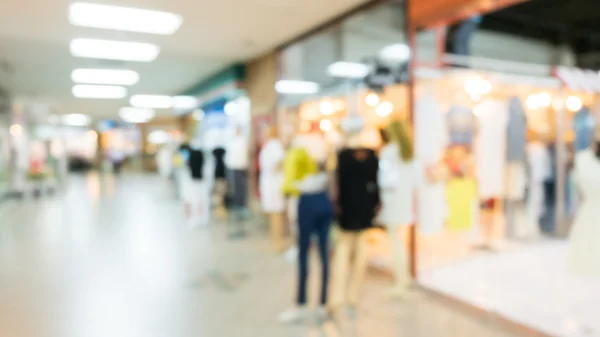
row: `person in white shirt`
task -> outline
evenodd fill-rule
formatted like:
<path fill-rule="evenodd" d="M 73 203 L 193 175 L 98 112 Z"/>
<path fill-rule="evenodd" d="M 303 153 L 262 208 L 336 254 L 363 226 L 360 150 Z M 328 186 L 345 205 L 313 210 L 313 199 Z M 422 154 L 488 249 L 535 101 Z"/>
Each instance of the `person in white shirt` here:
<path fill-rule="evenodd" d="M 229 143 L 226 150 L 225 163 L 230 175 L 229 179 L 230 189 L 232 193 L 229 207 L 232 211 L 235 217 L 235 221 L 239 223 L 244 220 L 247 215 L 248 183 L 249 155 L 248 140 L 240 127 L 237 127 L 233 138 Z M 230 232 L 230 236 L 235 237 L 244 236 L 244 229 L 238 226 L 238 231 L 234 232 Z"/>

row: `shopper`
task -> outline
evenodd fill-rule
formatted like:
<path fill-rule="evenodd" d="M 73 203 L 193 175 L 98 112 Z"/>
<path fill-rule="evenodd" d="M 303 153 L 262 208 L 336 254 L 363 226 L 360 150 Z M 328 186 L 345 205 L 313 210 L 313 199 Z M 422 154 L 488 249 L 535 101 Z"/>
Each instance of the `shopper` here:
<path fill-rule="evenodd" d="M 346 146 L 338 155 L 338 161 L 336 185 L 337 189 L 337 217 L 341 230 L 335 252 L 332 279 L 332 291 L 329 306 L 331 311 L 335 313 L 345 304 L 352 314 L 358 302 L 360 288 L 367 267 L 368 257 L 368 245 L 366 231 L 372 227 L 374 219 L 380 207 L 379 187 L 377 182 L 378 168 L 378 159 L 374 151 L 362 146 L 361 138 L 362 122 L 355 116 L 354 119 L 342 124 L 346 137 Z M 350 271 L 350 257 L 354 252 L 354 260 L 351 274 Z"/>
<path fill-rule="evenodd" d="M 260 168 L 259 187 L 262 210 L 267 214 L 270 223 L 271 239 L 271 244 L 275 252 L 280 252 L 284 250 L 283 233 L 283 227 L 285 206 L 285 202 L 283 192 L 283 162 L 285 155 L 283 144 L 279 139 L 277 129 L 273 127 L 269 129 L 268 139 L 263 146 L 259 154 L 259 164 Z"/>
<path fill-rule="evenodd" d="M 207 178 L 204 170 L 206 163 L 202 147 L 199 141 L 195 140 L 192 144 L 187 162 L 191 178 L 189 182 L 188 191 L 189 219 L 190 225 L 194 227 L 201 226 L 208 226 L 210 215 L 210 196 Z"/>
<path fill-rule="evenodd" d="M 328 248 L 330 227 L 333 219 L 333 207 L 328 196 L 328 178 L 322 167 L 318 171 L 318 164 L 304 148 L 295 148 L 293 156 L 293 165 L 289 162 L 288 170 L 295 170 L 295 175 L 299 178 L 293 182 L 293 188 L 297 190 L 300 195 L 298 205 L 298 287 L 296 307 L 281 313 L 279 317 L 280 322 L 287 323 L 297 323 L 307 319 L 309 312 L 306 307 L 307 301 L 307 286 L 310 242 L 313 234 L 317 237 L 322 270 L 321 279 L 320 306 L 317 311 L 318 316 L 324 317 L 326 313 L 327 293 L 329 274 Z"/>
<path fill-rule="evenodd" d="M 248 216 L 247 204 L 248 194 L 248 183 L 249 155 L 248 140 L 241 127 L 236 127 L 234 136 L 229 142 L 225 156 L 225 163 L 229 171 L 230 176 L 229 180 L 231 199 L 229 204 L 233 218 L 236 225 L 230 229 L 230 237 L 241 237 L 245 235 L 245 230 L 242 223 Z"/>
<path fill-rule="evenodd" d="M 399 236 L 400 229 L 404 226 L 408 226 L 414 222 L 414 200 L 417 187 L 423 176 L 423 169 L 414 161 L 412 140 L 405 124 L 400 121 L 394 121 L 385 129 L 384 138 L 385 146 L 381 149 L 379 164 L 378 182 L 380 189 L 382 208 L 378 216 L 378 221 L 386 227 L 389 235 L 392 249 L 393 267 L 395 283 L 391 293 L 392 297 L 397 298 L 403 297 L 407 290 L 410 280 L 407 255 L 408 253 L 403 241 Z"/>

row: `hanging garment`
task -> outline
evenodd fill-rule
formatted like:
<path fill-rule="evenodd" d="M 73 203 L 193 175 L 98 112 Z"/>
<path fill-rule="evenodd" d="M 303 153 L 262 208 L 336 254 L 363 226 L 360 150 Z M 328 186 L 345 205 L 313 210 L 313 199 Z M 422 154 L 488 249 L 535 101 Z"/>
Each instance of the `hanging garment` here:
<path fill-rule="evenodd" d="M 283 162 L 285 154 L 282 142 L 276 139 L 271 139 L 265 143 L 259 154 L 260 175 L 259 180 L 259 185 L 261 204 L 263 211 L 267 213 L 279 213 L 285 211 L 285 202 L 283 192 Z"/>
<path fill-rule="evenodd" d="M 573 272 L 582 275 L 596 277 L 600 277 L 600 228 L 598 220 L 598 213 L 600 209 L 600 159 L 598 159 L 593 151 L 588 149 L 580 152 L 576 155 L 575 162 L 575 169 L 574 178 L 579 190 L 582 194 L 583 198 L 571 231 L 569 242 L 568 269 Z"/>
<path fill-rule="evenodd" d="M 573 126 L 575 134 L 574 147 L 575 151 L 579 151 L 584 150 L 590 147 L 593 141 L 596 123 L 594 118 L 587 107 L 583 107 L 580 111 L 576 113 L 573 119 Z"/>
<path fill-rule="evenodd" d="M 512 201 L 521 201 L 525 198 L 526 184 L 526 174 L 525 163 L 522 161 L 508 162 L 506 166 L 505 183 L 505 199 Z"/>
<path fill-rule="evenodd" d="M 446 189 L 446 194 L 448 202 L 448 216 L 447 223 L 448 229 L 455 231 L 463 231 L 468 230 L 473 226 L 472 209 L 473 204 L 477 199 L 477 184 L 474 179 L 464 178 L 452 178 L 448 181 Z"/>
<path fill-rule="evenodd" d="M 507 142 L 506 160 L 509 162 L 523 162 L 526 156 L 527 132 L 527 121 L 525 112 L 523 108 L 521 100 L 517 97 L 510 98 L 508 109 Z"/>
<path fill-rule="evenodd" d="M 474 112 L 477 117 L 478 131 L 476 146 L 475 150 L 476 158 L 478 186 L 480 199 L 486 199 L 499 198 L 503 196 L 505 187 L 504 183 L 506 154 L 506 140 L 508 117 L 508 110 L 505 102 L 489 100 L 479 104 L 475 107 Z"/>
<path fill-rule="evenodd" d="M 225 157 L 226 152 L 224 148 L 218 147 L 220 148 L 215 148 L 212 152 L 214 159 L 214 168 L 215 166 L 214 177 L 216 179 L 224 179 L 226 178 L 226 174 Z"/>
<path fill-rule="evenodd" d="M 399 147 L 397 143 L 390 143 L 382 149 L 380 155 L 378 179 L 382 207 L 378 215 L 378 222 L 393 230 L 396 226 L 412 224 L 414 221 L 414 193 L 423 180 L 423 168 L 413 161 L 405 162 L 400 156 Z"/>
<path fill-rule="evenodd" d="M 471 109 L 463 106 L 452 106 L 447 115 L 447 122 L 449 130 L 449 139 L 451 145 L 460 145 L 471 146 L 473 142 L 475 123 L 475 118 Z"/>
<path fill-rule="evenodd" d="M 374 218 L 376 215 L 376 209 L 380 202 L 379 189 L 377 181 L 378 169 L 378 158 L 373 150 L 362 148 L 344 149 L 338 154 L 337 180 L 337 188 L 338 194 L 337 198 L 338 208 L 340 212 L 338 220 L 342 230 L 351 231 L 360 231 L 372 227 Z"/>

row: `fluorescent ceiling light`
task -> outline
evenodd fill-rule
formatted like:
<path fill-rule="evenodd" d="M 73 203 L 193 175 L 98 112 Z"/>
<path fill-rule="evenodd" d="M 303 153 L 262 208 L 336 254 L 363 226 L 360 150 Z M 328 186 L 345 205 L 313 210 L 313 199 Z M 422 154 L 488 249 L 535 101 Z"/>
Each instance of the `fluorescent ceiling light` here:
<path fill-rule="evenodd" d="M 132 123 L 145 123 L 151 120 L 155 116 L 155 112 L 153 109 L 145 108 L 128 107 L 124 107 L 119 110 L 119 115 L 125 122 Z"/>
<path fill-rule="evenodd" d="M 101 84 L 122 85 L 135 85 L 139 80 L 139 75 L 136 71 L 128 70 L 102 69 L 74 69 L 71 75 L 72 80 L 76 83 Z"/>
<path fill-rule="evenodd" d="M 366 77 L 369 73 L 369 67 L 366 65 L 361 63 L 343 62 L 339 61 L 332 64 L 328 66 L 327 72 L 329 76 L 345 78 L 362 78 Z"/>
<path fill-rule="evenodd" d="M 129 61 L 150 62 L 156 59 L 160 52 L 160 48 L 156 45 L 147 43 L 133 42 L 128 42 L 105 40 L 79 38 L 71 40 L 70 49 L 72 55 L 77 57 L 103 59 Z"/>
<path fill-rule="evenodd" d="M 320 88 L 319 84 L 314 82 L 294 80 L 281 80 L 275 83 L 275 87 L 276 91 L 281 94 L 313 94 L 318 92 Z"/>
<path fill-rule="evenodd" d="M 197 108 L 199 103 L 197 98 L 192 96 L 176 96 L 172 98 L 172 105 L 174 109 L 179 110 L 192 110 Z"/>
<path fill-rule="evenodd" d="M 91 118 L 89 116 L 82 114 L 68 114 L 61 116 L 61 120 L 62 124 L 69 126 L 87 126 L 92 123 L 91 122 Z"/>
<path fill-rule="evenodd" d="M 130 99 L 130 103 L 133 107 L 148 108 L 164 109 L 171 108 L 173 103 L 172 104 L 172 99 L 170 96 L 158 95 L 133 95 Z"/>
<path fill-rule="evenodd" d="M 154 34 L 167 35 L 174 34 L 179 28 L 183 21 L 181 16 L 173 13 L 143 9 L 78 2 L 70 4 L 69 11 L 69 20 L 72 25 L 79 26 L 106 29 Z"/>
<path fill-rule="evenodd" d="M 127 96 L 127 88 L 120 86 L 93 85 L 92 85 L 77 84 L 72 89 L 73 95 L 78 98 L 86 98 L 109 99 L 119 99 L 123 98 Z"/>
<path fill-rule="evenodd" d="M 400 62 L 407 61 L 410 57 L 410 49 L 407 45 L 403 44 L 394 44 L 384 47 L 380 52 L 380 57 L 387 60 L 396 61 Z"/>

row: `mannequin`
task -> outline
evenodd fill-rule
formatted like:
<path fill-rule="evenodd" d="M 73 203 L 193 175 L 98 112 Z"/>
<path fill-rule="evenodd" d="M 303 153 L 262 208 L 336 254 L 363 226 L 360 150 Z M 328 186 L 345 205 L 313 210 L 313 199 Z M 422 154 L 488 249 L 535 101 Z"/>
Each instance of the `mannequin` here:
<path fill-rule="evenodd" d="M 195 226 L 208 226 L 210 217 L 210 195 L 208 185 L 208 179 L 206 169 L 206 163 L 205 156 L 203 152 L 202 143 L 200 140 L 196 139 L 191 142 L 191 148 L 187 162 L 192 180 L 189 183 L 189 199 L 190 225 Z"/>
<path fill-rule="evenodd" d="M 287 198 L 286 213 L 293 242 L 296 237 L 298 225 L 298 207 L 300 192 L 294 184 L 298 180 L 302 179 L 301 173 L 297 169 L 297 157 L 302 151 L 306 151 L 316 163 L 323 163 L 326 159 L 327 154 L 326 149 L 327 148 L 323 138 L 318 133 L 300 133 L 294 137 L 291 143 L 290 148 L 287 152 L 283 163 L 284 171 L 284 179 L 283 190 Z M 298 249 L 294 244 L 286 253 L 286 259 L 291 262 L 295 262 L 297 259 Z"/>
<path fill-rule="evenodd" d="M 235 230 L 230 231 L 229 236 L 233 238 L 241 237 L 245 236 L 245 229 L 242 223 L 247 217 L 248 182 L 249 157 L 248 140 L 241 127 L 236 127 L 234 137 L 229 141 L 225 156 L 225 163 L 229 171 L 230 175 L 229 183 L 232 194 L 231 203 L 230 207 L 234 217 L 234 221 L 237 225 Z"/>
<path fill-rule="evenodd" d="M 505 168 L 507 147 L 506 138 L 509 113 L 507 104 L 502 100 L 489 99 L 477 105 L 473 111 L 477 118 L 477 138 L 475 148 L 475 153 L 481 213 L 481 231 L 483 240 L 479 248 L 488 249 L 494 249 L 498 211 L 501 206 L 500 204 L 505 192 Z"/>
<path fill-rule="evenodd" d="M 524 238 L 537 238 L 540 234 L 540 219 L 544 211 L 544 182 L 551 176 L 551 159 L 546 144 L 542 141 L 542 137 L 534 134 L 527 146 L 527 158 L 530 172 L 529 175 L 527 201 L 526 199 L 527 215 L 527 219 L 523 228 L 523 231 L 519 233 L 519 237 Z"/>
<path fill-rule="evenodd" d="M 527 128 L 527 119 L 521 101 L 516 97 L 512 97 L 509 102 L 508 120 L 506 140 L 507 144 L 506 157 L 507 161 L 505 171 L 505 209 L 507 233 L 508 237 L 520 237 L 520 231 L 524 225 L 519 220 L 523 218 L 516 215 L 522 210 L 522 203 L 525 199 L 526 181 L 526 171 L 525 166 L 526 160 Z"/>
<path fill-rule="evenodd" d="M 579 191 L 583 198 L 569 238 L 569 253 L 567 262 L 567 266 L 569 270 L 579 275 L 596 278 L 600 277 L 600 246 L 599 242 L 600 236 L 600 226 L 598 226 L 597 214 L 600 207 L 600 134 L 596 130 L 594 144 L 589 148 L 576 153 L 574 178 Z"/>
<path fill-rule="evenodd" d="M 372 227 L 373 219 L 380 209 L 379 188 L 377 183 L 378 161 L 375 152 L 362 146 L 360 135 L 362 128 L 359 122 L 341 123 L 346 136 L 346 148 L 342 149 L 338 155 L 338 165 L 336 175 L 338 222 L 341 229 L 334 256 L 334 273 L 332 277 L 329 307 L 333 313 L 345 304 L 352 314 L 358 302 L 358 295 L 367 266 L 368 260 L 368 246 L 366 230 Z M 350 273 L 350 257 L 354 251 L 354 264 Z M 349 285 L 348 291 L 345 290 L 348 283 Z M 347 282 L 350 275 L 350 282 Z"/>
<path fill-rule="evenodd" d="M 414 162 L 412 141 L 405 125 L 400 121 L 393 121 L 386 129 L 384 135 L 387 143 L 381 150 L 379 163 L 378 182 L 380 189 L 382 208 L 377 219 L 387 228 L 392 248 L 393 267 L 395 279 L 395 284 L 390 295 L 395 298 L 402 298 L 407 291 L 410 281 L 407 251 L 403 241 L 398 238 L 400 227 L 412 224 L 414 220 L 414 195 L 423 175 L 422 168 Z"/>
<path fill-rule="evenodd" d="M 274 251 L 280 252 L 284 249 L 283 234 L 283 222 L 284 218 L 285 202 L 283 194 L 283 162 L 285 154 L 282 143 L 278 138 L 278 133 L 276 127 L 270 127 L 268 135 L 268 139 L 263 146 L 260 152 L 259 157 L 260 172 L 259 185 L 262 210 L 267 214 L 270 223 L 271 239 L 271 244 Z"/>
<path fill-rule="evenodd" d="M 225 198 L 227 191 L 227 181 L 226 176 L 227 170 L 225 162 L 226 152 L 224 141 L 221 130 L 218 130 L 218 132 L 214 133 L 211 138 L 212 146 L 208 146 L 211 151 L 214 170 L 213 176 L 214 180 L 213 185 L 211 189 L 214 193 L 214 199 L 216 207 L 216 215 L 224 219 L 227 216 L 225 206 Z"/>
<path fill-rule="evenodd" d="M 333 218 L 333 209 L 328 193 L 328 178 L 322 167 L 308 151 L 307 144 L 302 142 L 305 138 L 300 137 L 289 152 L 285 162 L 286 190 L 298 196 L 297 210 L 298 276 L 298 288 L 296 306 L 291 309 L 285 311 L 279 315 L 279 320 L 284 323 L 297 323 L 306 319 L 308 312 L 306 307 L 307 301 L 307 291 L 309 254 L 312 235 L 317 237 L 322 272 L 320 306 L 317 313 L 324 317 L 326 313 L 324 306 L 327 302 L 327 291 L 329 276 L 329 236 L 330 228 Z"/>

